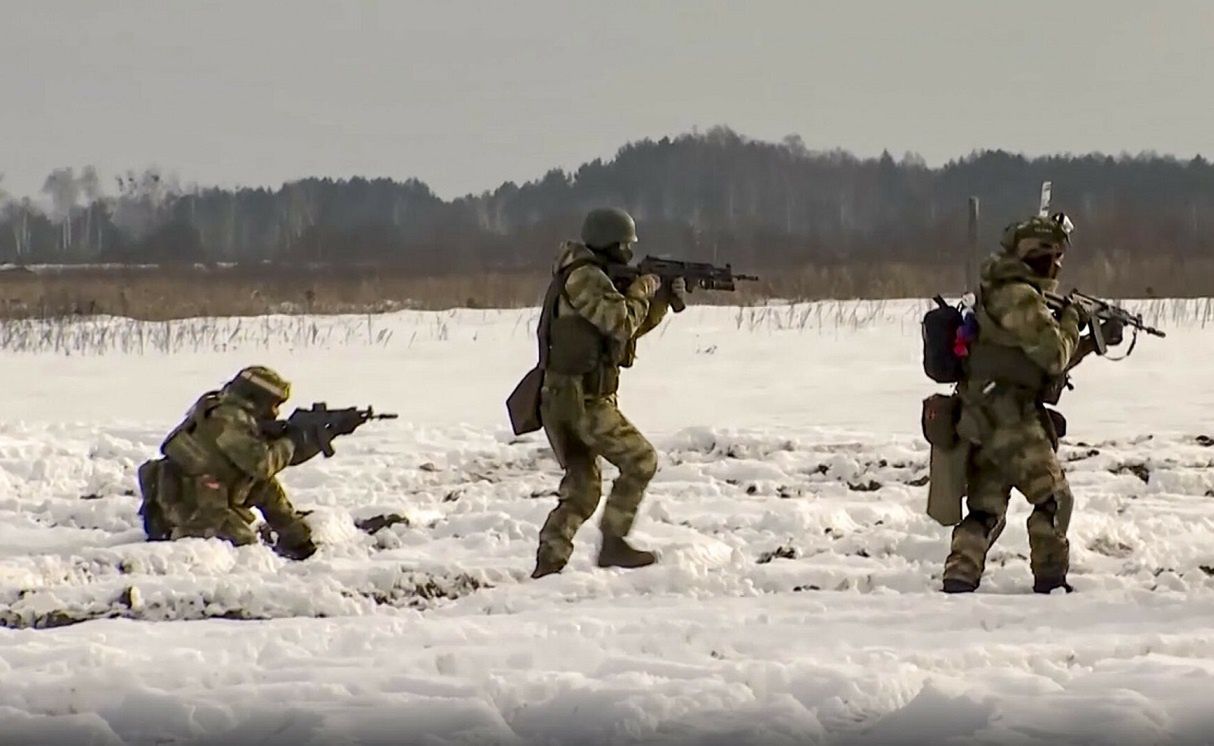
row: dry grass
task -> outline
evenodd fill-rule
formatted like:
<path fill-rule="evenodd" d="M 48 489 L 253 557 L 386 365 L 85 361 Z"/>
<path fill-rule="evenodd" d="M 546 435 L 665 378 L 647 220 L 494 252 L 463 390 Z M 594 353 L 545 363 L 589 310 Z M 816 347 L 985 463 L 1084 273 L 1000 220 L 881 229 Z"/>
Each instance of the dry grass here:
<path fill-rule="evenodd" d="M 270 313 L 291 314 L 371 313 L 404 309 L 435 310 L 454 308 L 510 308 L 536 305 L 548 278 L 544 272 L 453 275 L 422 277 L 398 268 L 252 265 L 229 267 L 100 267 L 20 269 L 0 271 L 0 319 L 104 315 L 153 320 L 222 316 L 256 316 Z M 967 285 L 960 266 L 884 262 L 766 269 L 741 268 L 762 276 L 761 282 L 740 284 L 738 293 L 696 293 L 693 302 L 752 306 L 774 298 L 798 301 L 826 299 L 928 297 L 937 293 L 959 294 Z M 1163 257 L 1146 261 L 1126 262 L 1105 258 L 1069 265 L 1065 282 L 1106 297 L 1194 297 L 1214 295 L 1214 259 L 1185 260 Z"/>
<path fill-rule="evenodd" d="M 370 313 L 406 309 L 435 310 L 456 307 L 514 307 L 534 304 L 543 289 L 544 275 L 515 274 L 421 277 L 390 268 L 350 267 L 285 267 L 262 265 L 229 267 L 125 267 L 43 268 L 0 272 L 0 318 L 43 318 L 72 315 L 112 315 L 147 320 L 221 316 L 255 316 L 271 313 L 296 314 Z"/>
<path fill-rule="evenodd" d="M 120 317 L 64 316 L 44 318 L 0 319 L 0 353 L 55 354 L 68 356 L 215 353 L 248 350 L 364 349 L 394 347 L 412 348 L 415 343 L 450 341 L 464 319 L 514 318 L 510 336 L 532 345 L 537 312 L 532 307 L 516 313 L 493 310 L 471 311 L 449 310 L 384 316 L 372 313 L 334 316 L 300 315 L 268 315 L 256 317 L 207 317 L 155 322 Z M 780 332 L 836 335 L 892 326 L 904 333 L 917 333 L 923 312 L 934 304 L 924 299 L 909 302 L 877 299 L 769 303 L 724 309 L 738 332 L 750 334 Z M 1176 298 L 1126 301 L 1129 311 L 1142 314 L 1146 323 L 1171 331 L 1214 326 L 1214 298 Z M 716 351 L 715 343 L 699 351 L 709 355 Z"/>

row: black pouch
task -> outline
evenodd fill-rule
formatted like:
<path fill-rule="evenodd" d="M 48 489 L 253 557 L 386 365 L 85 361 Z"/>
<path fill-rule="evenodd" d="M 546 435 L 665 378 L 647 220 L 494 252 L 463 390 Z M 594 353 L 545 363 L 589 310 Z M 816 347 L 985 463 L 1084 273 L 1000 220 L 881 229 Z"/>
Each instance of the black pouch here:
<path fill-rule="evenodd" d="M 1058 448 L 1059 442 L 1067 433 L 1067 421 L 1064 415 L 1055 409 L 1043 408 L 1042 422 L 1055 450 Z"/>
<path fill-rule="evenodd" d="M 185 474 L 194 475 L 206 472 L 212 466 L 212 455 L 193 435 L 194 423 L 188 423 L 172 431 L 162 444 L 161 451 L 166 458 L 181 469 Z"/>
<path fill-rule="evenodd" d="M 542 426 L 540 409 L 542 388 L 544 379 L 544 369 L 538 366 L 526 374 L 508 397 L 506 404 L 514 435 L 521 435 L 539 430 Z"/>
<path fill-rule="evenodd" d="M 960 397 L 935 394 L 923 400 L 921 424 L 924 436 L 931 445 L 946 449 L 954 448 L 959 442 L 957 426 L 961 411 Z"/>

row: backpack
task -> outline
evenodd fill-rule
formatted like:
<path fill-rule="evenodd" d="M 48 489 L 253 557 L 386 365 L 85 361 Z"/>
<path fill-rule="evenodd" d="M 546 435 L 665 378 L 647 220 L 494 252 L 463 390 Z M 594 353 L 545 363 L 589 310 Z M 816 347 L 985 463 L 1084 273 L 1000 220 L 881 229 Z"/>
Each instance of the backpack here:
<path fill-rule="evenodd" d="M 923 365 L 926 376 L 938 383 L 958 383 L 964 376 L 964 363 L 969 354 L 970 345 L 976 337 L 977 325 L 972 313 L 963 313 L 959 307 L 950 306 L 940 295 L 933 298 L 937 305 L 925 314 L 922 321 L 923 355 Z"/>

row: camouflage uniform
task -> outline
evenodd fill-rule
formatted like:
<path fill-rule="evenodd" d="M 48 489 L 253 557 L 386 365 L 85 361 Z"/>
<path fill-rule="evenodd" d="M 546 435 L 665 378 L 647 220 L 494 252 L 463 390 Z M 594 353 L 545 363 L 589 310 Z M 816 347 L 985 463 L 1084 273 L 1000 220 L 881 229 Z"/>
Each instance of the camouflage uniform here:
<path fill-rule="evenodd" d="M 957 434 L 973 445 L 968 472 L 967 516 L 955 527 L 944 573 L 945 590 L 973 590 L 982 577 L 986 554 L 1003 529 L 1012 487 L 1017 490 L 1034 506 L 1027 523 L 1035 590 L 1044 592 L 1064 585 L 1069 565 L 1069 544 L 1066 537 L 1073 497 L 1056 455 L 1057 437 L 1042 401 L 1060 389 L 1067 370 L 1082 356 L 1080 341 L 1081 318 L 1077 309 L 1068 306 L 1056 319 L 1046 305 L 1041 292 L 1054 290 L 1057 282 L 1034 273 L 1017 255 L 997 254 L 983 266 L 977 309 L 979 338 L 971 354 L 971 374 L 957 387 L 963 406 Z M 996 361 L 982 366 L 981 359 Z"/>
<path fill-rule="evenodd" d="M 541 529 L 536 576 L 559 570 L 569 560 L 576 531 L 593 514 L 601 498 L 600 455 L 620 470 L 605 505 L 601 525 L 605 545 L 628 535 L 644 491 L 657 469 L 656 450 L 617 408 L 616 394 L 620 367 L 632 366 L 637 339 L 657 326 L 667 313 L 669 297 L 652 298 L 636 285 L 620 294 L 604 270 L 605 258 L 580 243 L 564 243 L 555 269 L 556 275 L 576 264 L 565 283 L 553 322 L 550 359 L 541 396 L 541 416 L 546 434 L 566 473 L 559 487 L 560 501 Z M 600 553 L 600 565 L 617 563 L 606 561 Z M 654 561 L 651 555 L 640 565 Z"/>
<path fill-rule="evenodd" d="M 143 463 L 138 470 L 143 502 L 141 510 L 149 539 L 158 540 L 191 537 L 218 537 L 239 545 L 255 543 L 259 538 L 252 526 L 257 508 L 278 537 L 277 549 L 286 556 L 302 559 L 315 551 L 309 527 L 287 497 L 276 475 L 287 466 L 299 463 L 316 454 L 314 447 L 298 445 L 291 437 L 266 437 L 258 424 L 275 416 L 277 405 L 289 395 L 289 386 L 269 370 L 259 367 L 242 370 L 268 373 L 270 385 L 282 384 L 274 402 L 261 401 L 240 375 L 223 389 L 203 395 L 188 412 L 184 421 L 168 436 L 160 449 L 165 457 Z"/>

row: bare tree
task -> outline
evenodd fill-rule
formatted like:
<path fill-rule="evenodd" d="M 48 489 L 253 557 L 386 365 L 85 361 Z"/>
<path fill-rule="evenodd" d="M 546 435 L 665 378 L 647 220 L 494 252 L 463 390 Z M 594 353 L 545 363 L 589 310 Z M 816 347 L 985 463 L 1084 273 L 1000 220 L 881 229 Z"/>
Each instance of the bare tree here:
<path fill-rule="evenodd" d="M 50 218 L 61 225 L 61 251 L 65 254 L 70 252 L 72 245 L 72 221 L 73 213 L 77 206 L 81 192 L 80 186 L 71 167 L 54 169 L 47 177 L 41 191 L 50 197 L 52 209 Z"/>

